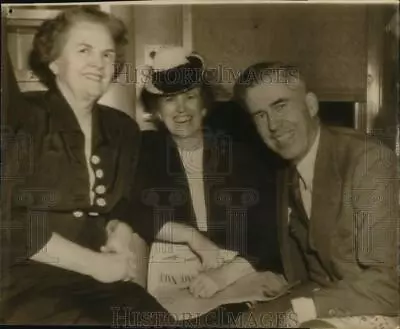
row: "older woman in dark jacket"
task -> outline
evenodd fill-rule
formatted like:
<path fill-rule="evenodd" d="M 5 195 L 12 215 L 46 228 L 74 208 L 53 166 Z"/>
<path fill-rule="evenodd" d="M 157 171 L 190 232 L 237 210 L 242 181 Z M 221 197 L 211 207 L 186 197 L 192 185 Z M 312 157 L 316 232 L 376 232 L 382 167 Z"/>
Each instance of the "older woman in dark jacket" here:
<path fill-rule="evenodd" d="M 106 324 L 139 326 L 145 323 L 159 323 L 171 319 L 161 306 L 139 285 L 130 281 L 135 278 L 135 252 L 129 247 L 134 236 L 132 229 L 114 219 L 126 219 L 121 217 L 130 189 L 129 177 L 135 173 L 140 141 L 138 125 L 124 113 L 96 103 L 105 92 L 122 61 L 123 47 L 126 42 L 124 25 L 112 16 L 90 7 L 78 7 L 64 12 L 55 18 L 44 22 L 35 36 L 31 61 L 34 71 L 48 87 L 48 91 L 24 96 L 19 91 L 9 62 L 2 73 L 4 123 L 2 155 L 7 164 L 3 167 L 1 253 L 2 268 L 0 305 L 2 322 L 12 324 Z M 142 322 L 140 317 L 130 317 L 132 313 L 148 315 Z M 158 318 L 151 318 L 147 312 L 153 312 Z"/>

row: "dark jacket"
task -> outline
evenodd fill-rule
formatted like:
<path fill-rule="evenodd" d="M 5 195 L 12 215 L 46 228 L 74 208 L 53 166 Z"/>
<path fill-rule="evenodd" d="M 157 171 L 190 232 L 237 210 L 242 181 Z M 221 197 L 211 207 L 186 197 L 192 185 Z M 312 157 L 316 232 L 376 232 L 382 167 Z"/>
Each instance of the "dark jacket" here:
<path fill-rule="evenodd" d="M 104 241 L 104 226 L 107 219 L 119 216 L 120 205 L 125 197 L 129 197 L 130 183 L 135 171 L 140 143 L 140 132 L 136 123 L 124 113 L 106 106 L 95 104 L 93 111 L 92 155 L 97 157 L 91 166 L 99 173 L 93 188 L 96 193 L 94 204 L 90 206 L 89 193 L 89 177 L 84 152 L 84 137 L 74 113 L 61 93 L 57 90 L 24 94 L 20 93 L 10 63 L 6 63 L 2 72 L 2 86 L 4 86 L 2 97 L 3 124 L 2 165 L 3 172 L 2 197 L 2 225 L 6 228 L 1 230 L 1 246 L 2 270 L 21 260 L 25 260 L 42 248 L 50 238 L 53 231 L 72 241 L 91 248 L 98 248 Z M 99 190 L 97 186 L 103 186 L 106 192 Z"/>
<path fill-rule="evenodd" d="M 205 131 L 203 163 L 203 176 L 208 226 L 208 237 L 222 247 L 237 251 L 259 269 L 268 269 L 280 271 L 280 258 L 277 240 L 276 217 L 276 199 L 277 201 L 274 165 L 265 166 L 242 144 L 235 142 L 225 134 L 217 134 L 211 131 Z M 131 198 L 136 201 L 134 218 L 137 223 L 132 226 L 142 229 L 139 233 L 151 242 L 159 229 L 166 221 L 178 221 L 197 227 L 188 183 L 176 144 L 166 133 L 148 132 L 143 134 L 143 146 L 139 162 L 135 190 L 138 196 Z"/>

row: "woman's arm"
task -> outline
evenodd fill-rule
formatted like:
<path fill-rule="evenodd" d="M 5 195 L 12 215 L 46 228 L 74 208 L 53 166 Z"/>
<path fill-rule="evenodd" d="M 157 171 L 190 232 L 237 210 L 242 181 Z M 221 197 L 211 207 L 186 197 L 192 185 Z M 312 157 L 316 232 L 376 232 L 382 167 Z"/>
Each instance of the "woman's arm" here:
<path fill-rule="evenodd" d="M 204 269 L 217 268 L 224 262 L 224 257 L 221 249 L 214 243 L 206 237 L 195 228 L 185 224 L 171 221 L 164 224 L 158 232 L 156 238 L 163 241 L 174 243 L 187 243 L 191 249 L 201 257 Z"/>
<path fill-rule="evenodd" d="M 168 242 L 177 243 L 182 243 L 193 244 L 194 238 L 198 238 L 198 233 L 197 229 L 185 224 L 171 221 L 172 222 L 166 222 L 160 229 L 156 235 L 156 239 Z"/>
<path fill-rule="evenodd" d="M 123 280 L 129 277 L 129 269 L 136 265 L 130 264 L 126 256 L 121 254 L 99 253 L 83 247 L 62 237 L 62 236 L 54 232 L 49 241 L 44 247 L 31 257 L 32 260 L 49 265 L 58 267 L 85 275 L 88 275 L 101 282 L 111 282 Z"/>
<path fill-rule="evenodd" d="M 252 265 L 246 260 L 240 257 L 236 257 L 232 262 L 224 264 L 224 265 L 216 269 L 205 272 L 198 275 L 191 283 L 189 290 L 194 297 L 207 298 L 212 297 L 216 292 L 223 290 L 227 287 L 246 275 L 256 272 Z"/>
<path fill-rule="evenodd" d="M 80 274 L 89 275 L 91 274 L 91 264 L 97 256 L 97 253 L 86 248 L 80 246 L 66 239 L 57 233 L 53 233 L 47 244 L 30 258 L 35 261 L 58 267 L 80 273 Z"/>
<path fill-rule="evenodd" d="M 2 51 L 2 68 L 1 72 L 2 92 L 2 99 L 1 103 L 2 115 L 2 123 L 6 126 L 15 129 L 20 128 L 33 114 L 30 108 L 32 108 L 32 104 L 25 100 L 24 94 L 20 91 L 15 75 L 11 59 L 6 47 L 0 51 Z"/>
<path fill-rule="evenodd" d="M 210 271 L 210 275 L 217 283 L 221 290 L 232 284 L 241 278 L 249 274 L 256 272 L 253 266 L 245 259 L 241 257 L 236 257 L 233 261 L 226 264 L 217 269 Z"/>

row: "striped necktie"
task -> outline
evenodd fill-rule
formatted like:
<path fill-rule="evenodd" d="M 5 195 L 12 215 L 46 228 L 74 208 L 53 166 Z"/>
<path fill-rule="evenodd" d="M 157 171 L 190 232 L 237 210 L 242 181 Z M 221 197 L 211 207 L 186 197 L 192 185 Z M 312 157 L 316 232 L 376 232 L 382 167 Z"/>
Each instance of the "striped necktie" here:
<path fill-rule="evenodd" d="M 292 210 L 299 218 L 301 220 L 308 225 L 308 216 L 306 211 L 304 205 L 301 194 L 299 182 L 300 180 L 300 175 L 295 165 L 290 170 L 289 180 L 290 184 L 289 191 L 289 204 Z"/>

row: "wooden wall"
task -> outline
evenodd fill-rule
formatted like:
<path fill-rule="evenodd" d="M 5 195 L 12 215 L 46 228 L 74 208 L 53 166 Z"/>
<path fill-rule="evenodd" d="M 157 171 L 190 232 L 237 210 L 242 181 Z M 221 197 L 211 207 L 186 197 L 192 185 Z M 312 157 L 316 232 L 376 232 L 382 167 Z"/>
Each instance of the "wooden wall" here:
<path fill-rule="evenodd" d="M 324 100 L 366 101 L 367 56 L 366 29 L 367 24 L 366 7 L 362 5 L 292 4 L 266 4 L 250 6 L 241 5 L 197 6 L 192 7 L 193 25 L 193 47 L 207 58 L 208 64 L 212 67 L 220 65 L 236 70 L 242 70 L 250 64 L 260 61 L 282 61 L 298 64 L 303 68 L 311 88 Z M 222 87 L 229 93 L 233 81 L 224 81 Z"/>

